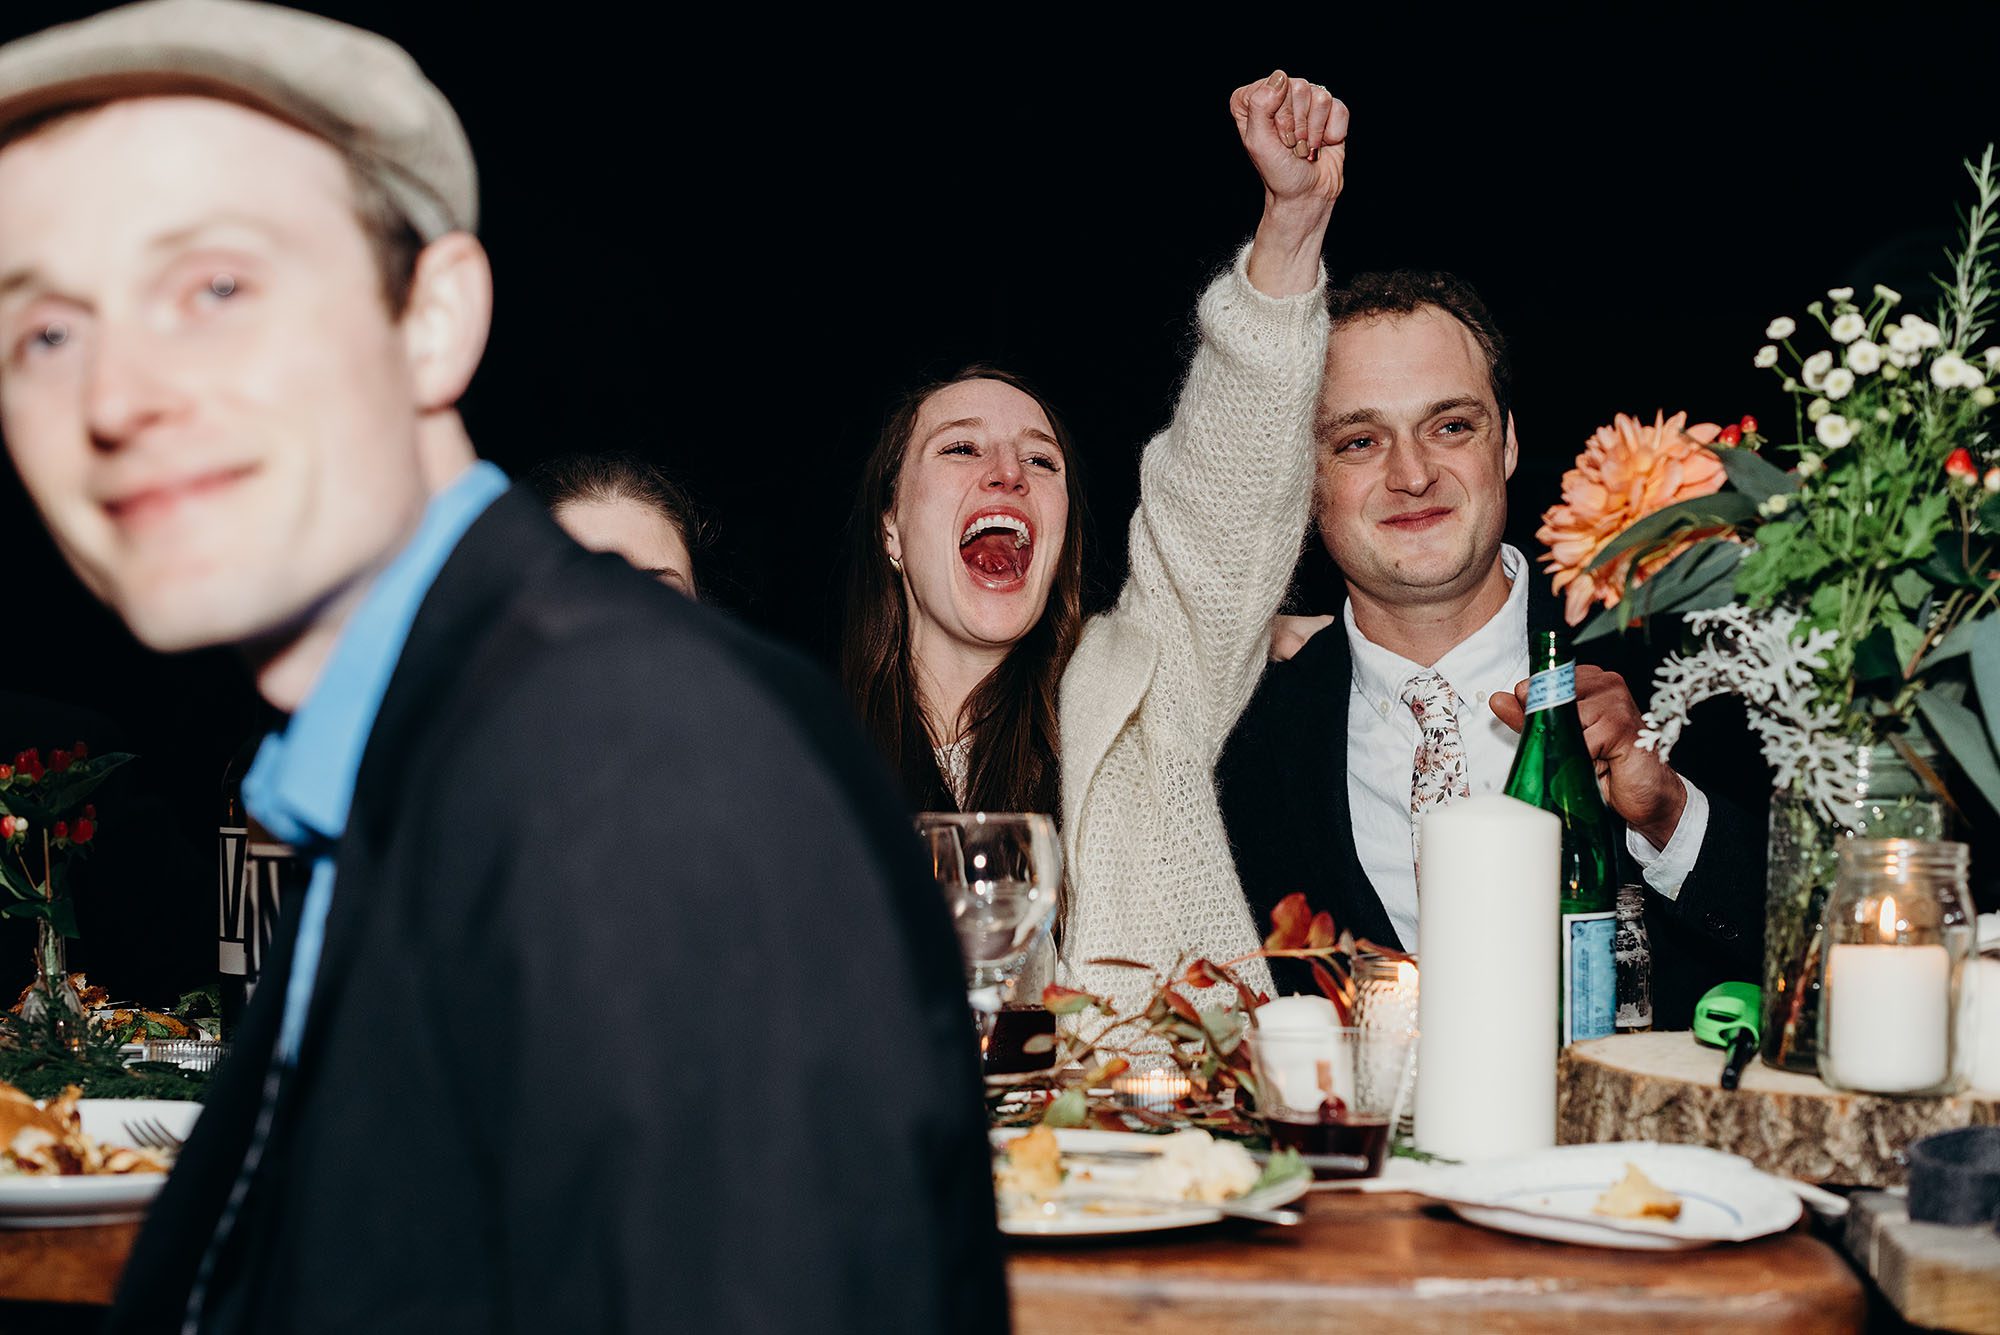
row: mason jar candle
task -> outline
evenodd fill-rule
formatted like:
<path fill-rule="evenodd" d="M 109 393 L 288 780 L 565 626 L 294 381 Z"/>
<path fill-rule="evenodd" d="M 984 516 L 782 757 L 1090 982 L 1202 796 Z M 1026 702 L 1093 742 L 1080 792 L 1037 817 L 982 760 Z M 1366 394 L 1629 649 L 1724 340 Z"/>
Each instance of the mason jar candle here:
<path fill-rule="evenodd" d="M 1826 1085 L 1841 1090 L 1908 1096 L 1949 1094 L 1963 1087 L 1964 1072 L 1957 1026 L 1959 996 L 1973 935 L 1967 888 L 1969 849 L 1963 842 L 1854 839 L 1841 845 L 1839 877 L 1826 905 L 1824 924 L 1825 973 L 1819 1025 L 1819 1072 Z"/>

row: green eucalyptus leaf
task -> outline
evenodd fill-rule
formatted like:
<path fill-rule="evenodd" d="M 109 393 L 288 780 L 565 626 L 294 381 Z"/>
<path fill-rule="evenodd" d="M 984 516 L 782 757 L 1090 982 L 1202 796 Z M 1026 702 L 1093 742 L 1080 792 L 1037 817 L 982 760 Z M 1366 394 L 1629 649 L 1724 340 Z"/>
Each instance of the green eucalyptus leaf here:
<path fill-rule="evenodd" d="M 1917 696 L 1917 708 L 1935 736 L 1984 796 L 1989 804 L 2000 810 L 2000 763 L 1987 730 L 1971 710 L 1935 691 L 1922 691 Z"/>
<path fill-rule="evenodd" d="M 81 936 L 75 915 L 74 900 L 68 897 L 60 897 L 49 901 L 49 919 L 59 934 L 67 938 L 75 939 Z"/>
<path fill-rule="evenodd" d="M 1714 451 L 1727 472 L 1731 486 L 1750 501 L 1753 514 L 1756 506 L 1773 496 L 1793 494 L 1798 488 L 1798 480 L 1748 448 L 1723 448 Z"/>
<path fill-rule="evenodd" d="M 1088 1116 L 1088 1105 L 1084 1090 L 1080 1087 L 1070 1087 L 1050 1102 L 1042 1117 L 1042 1124 L 1057 1128 L 1075 1127 L 1083 1125 Z"/>
<path fill-rule="evenodd" d="M 1914 567 L 1936 584 L 1964 588 L 1984 588 L 1987 582 L 1969 571 L 1962 559 L 1959 545 L 1954 542 L 1940 542 Z"/>
<path fill-rule="evenodd" d="M 1741 544 L 1713 538 L 1695 546 L 1672 563 L 1632 589 L 1627 598 L 1642 615 L 1670 614 L 1723 606 L 1734 598 L 1734 576 L 1746 549 Z"/>
<path fill-rule="evenodd" d="M 2000 716 L 2000 612 L 1986 614 L 1974 623 L 1970 638 L 1969 653 L 1973 684 L 1990 733 L 1996 716 Z"/>
<path fill-rule="evenodd" d="M 48 901 L 36 898 L 18 900 L 0 907 L 0 916 L 23 918 L 50 918 L 50 909 Z"/>
<path fill-rule="evenodd" d="M 1595 570 L 1636 549 L 1641 550 L 1665 544 L 1687 529 L 1738 528 L 1754 521 L 1757 516 L 1757 501 L 1738 493 L 1723 491 L 1708 496 L 1692 498 L 1663 508 L 1635 522 L 1598 553 L 1586 569 Z"/>
<path fill-rule="evenodd" d="M 1992 619 L 1995 614 L 1989 614 L 1986 618 L 1972 622 L 1961 622 L 1935 644 L 1919 664 L 1917 669 L 1919 674 L 1942 662 L 1969 653 L 1977 629 L 1984 621 Z"/>
<path fill-rule="evenodd" d="M 1933 589 L 1932 581 L 1916 569 L 1907 567 L 1898 571 L 1891 581 L 1891 588 L 1902 605 L 1914 612 L 1921 608 Z"/>
<path fill-rule="evenodd" d="M 1853 674 L 1858 680 L 1876 681 L 1900 678 L 1903 660 L 1899 655 L 1889 629 L 1878 625 L 1857 643 L 1854 651 Z"/>
<path fill-rule="evenodd" d="M 1983 527 L 1990 533 L 2000 533 L 2000 496 L 1990 496 L 1980 504 L 1976 512 L 1978 518 Z"/>

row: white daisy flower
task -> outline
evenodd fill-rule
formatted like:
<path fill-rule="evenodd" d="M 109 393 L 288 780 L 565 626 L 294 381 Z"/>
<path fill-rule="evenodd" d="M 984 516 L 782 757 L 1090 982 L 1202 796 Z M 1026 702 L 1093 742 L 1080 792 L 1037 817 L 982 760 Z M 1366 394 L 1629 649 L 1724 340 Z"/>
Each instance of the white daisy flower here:
<path fill-rule="evenodd" d="M 1993 387 L 1982 385 L 1973 391 L 1972 397 L 1975 404 L 1983 409 L 1993 406 L 1996 400 L 1996 394 Z"/>
<path fill-rule="evenodd" d="M 1846 418 L 1838 414 L 1830 413 L 1817 419 L 1814 430 L 1818 441 L 1829 448 L 1839 448 L 1848 444 L 1852 437 L 1852 427 Z"/>
<path fill-rule="evenodd" d="M 1833 366 L 1833 353 L 1823 350 L 1813 354 L 1804 361 L 1802 368 L 1802 379 L 1808 389 L 1819 390 L 1826 372 Z"/>
<path fill-rule="evenodd" d="M 1831 323 L 1830 332 L 1834 340 L 1840 343 L 1850 343 L 1859 338 L 1866 332 L 1866 323 L 1859 314 L 1851 311 L 1836 317 Z"/>
<path fill-rule="evenodd" d="M 1791 336 L 1796 331 L 1796 323 L 1792 318 L 1781 316 L 1772 320 L 1765 331 L 1767 338 L 1775 340 L 1782 340 Z"/>
<path fill-rule="evenodd" d="M 1761 347 L 1754 356 L 1754 366 L 1761 369 L 1773 367 L 1778 359 L 1778 347 L 1768 344 Z"/>
<path fill-rule="evenodd" d="M 1839 287 L 1837 288 L 1829 289 L 1827 294 L 1829 298 L 1838 303 L 1848 302 L 1852 297 L 1855 290 L 1851 287 Z"/>
<path fill-rule="evenodd" d="M 2000 369 L 2000 345 L 1993 345 L 1983 350 L 1982 358 L 1989 369 Z"/>
<path fill-rule="evenodd" d="M 1851 343 L 1845 352 L 1845 359 L 1849 368 L 1859 375 L 1871 374 L 1880 367 L 1882 359 L 1881 349 L 1873 343 L 1864 340 Z"/>
<path fill-rule="evenodd" d="M 1887 342 L 1892 361 L 1898 356 L 1913 356 L 1921 351 L 1923 345 L 1920 337 L 1916 331 L 1906 325 L 1891 326 L 1887 331 Z M 1898 362 L 1899 365 L 1907 365 L 1907 362 Z"/>
<path fill-rule="evenodd" d="M 1837 367 L 1828 371 L 1823 381 L 1823 391 L 1827 399 L 1837 401 L 1847 395 L 1853 388 L 1855 379 L 1854 374 L 1845 367 Z"/>
<path fill-rule="evenodd" d="M 1802 479 L 1807 479 L 1818 473 L 1824 465 L 1819 455 L 1806 454 L 1801 456 L 1796 467 L 1799 475 Z"/>
<path fill-rule="evenodd" d="M 1876 297 L 1881 299 L 1889 305 L 1895 305 L 1901 301 L 1901 294 L 1879 283 L 1874 285 L 1873 292 Z"/>
<path fill-rule="evenodd" d="M 1831 411 L 1831 405 L 1825 397 L 1817 397 L 1806 407 L 1805 416 L 1808 421 L 1816 422 Z"/>
<path fill-rule="evenodd" d="M 1962 374 L 1971 369 L 1959 356 L 1953 353 L 1946 353 L 1933 360 L 1930 370 L 1932 382 L 1942 388 L 1962 388 Z"/>

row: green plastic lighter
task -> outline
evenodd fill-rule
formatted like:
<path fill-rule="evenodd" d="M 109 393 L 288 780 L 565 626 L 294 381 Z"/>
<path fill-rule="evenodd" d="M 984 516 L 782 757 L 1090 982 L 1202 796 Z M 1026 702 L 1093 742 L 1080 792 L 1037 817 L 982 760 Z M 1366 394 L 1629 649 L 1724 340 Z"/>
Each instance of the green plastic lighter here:
<path fill-rule="evenodd" d="M 1761 992 L 1757 986 L 1746 982 L 1726 982 L 1713 988 L 1703 996 L 1694 1008 L 1692 1031 L 1697 1041 L 1705 1045 L 1725 1049 L 1728 1053 L 1720 1079 L 1722 1089 L 1733 1090 L 1738 1087 L 1742 1071 L 1760 1041 Z"/>

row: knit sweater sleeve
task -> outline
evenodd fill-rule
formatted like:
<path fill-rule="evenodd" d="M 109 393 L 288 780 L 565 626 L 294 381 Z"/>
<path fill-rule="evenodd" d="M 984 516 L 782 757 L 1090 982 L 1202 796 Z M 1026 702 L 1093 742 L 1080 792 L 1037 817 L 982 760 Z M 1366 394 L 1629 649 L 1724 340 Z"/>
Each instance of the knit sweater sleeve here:
<path fill-rule="evenodd" d="M 1135 618 L 1150 634 L 1158 653 L 1146 710 L 1211 765 L 1254 689 L 1268 652 L 1268 624 L 1282 601 L 1304 535 L 1314 466 L 1312 426 L 1325 355 L 1327 319 L 1323 285 L 1291 297 L 1269 298 L 1248 281 L 1248 246 L 1203 294 L 1199 306 L 1200 341 L 1168 427 L 1148 444 L 1140 466 L 1140 499 L 1129 535 L 1130 572 L 1114 615 Z"/>

